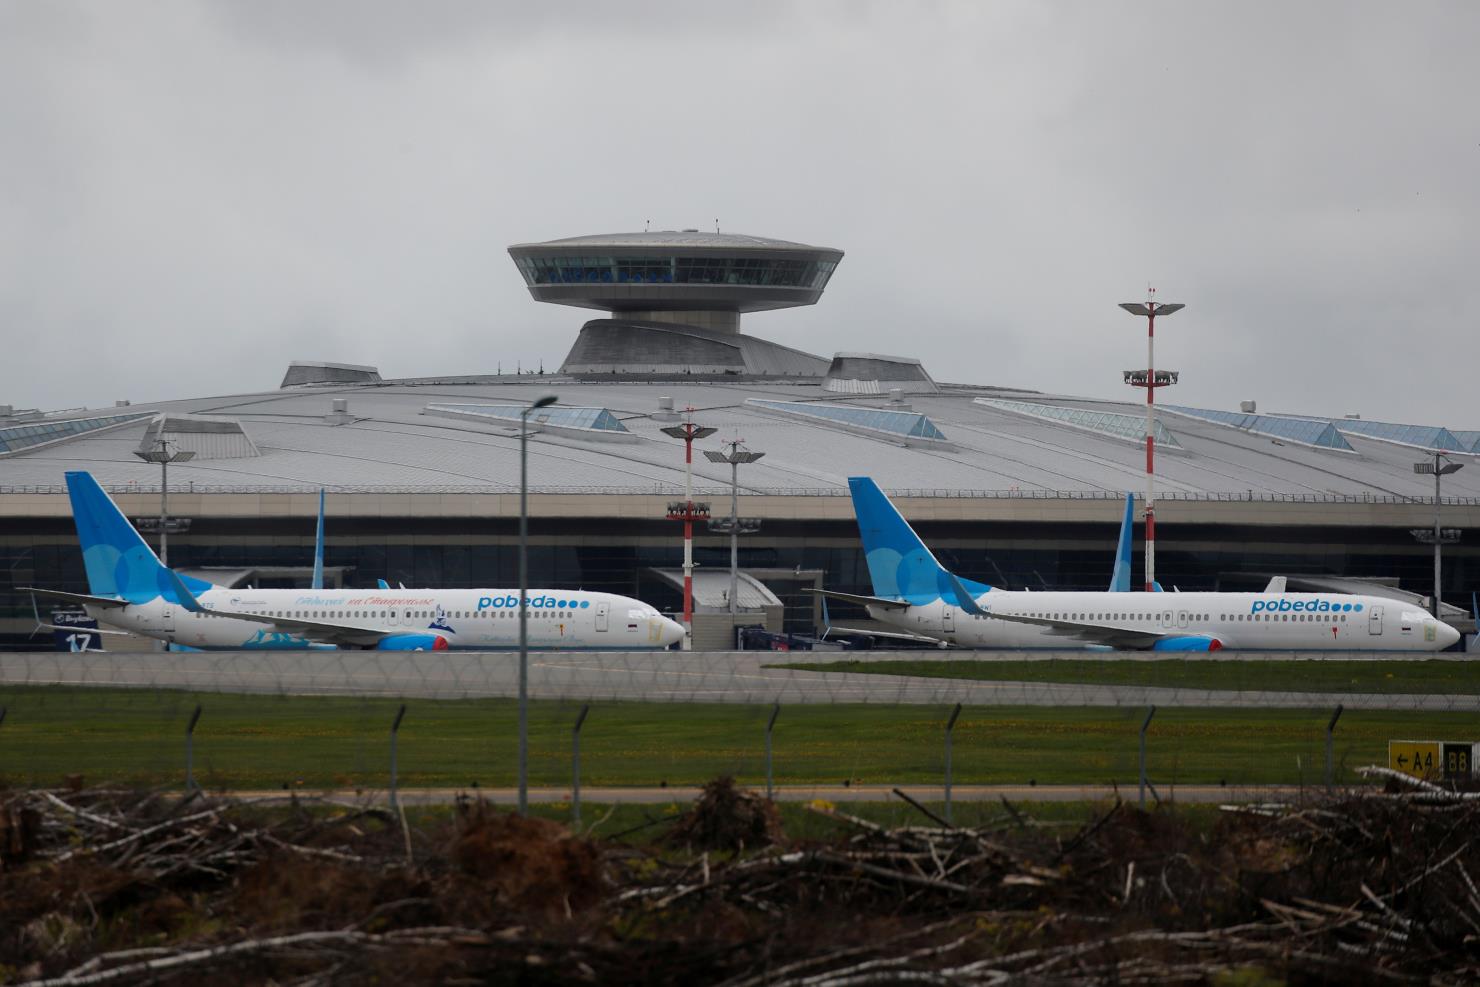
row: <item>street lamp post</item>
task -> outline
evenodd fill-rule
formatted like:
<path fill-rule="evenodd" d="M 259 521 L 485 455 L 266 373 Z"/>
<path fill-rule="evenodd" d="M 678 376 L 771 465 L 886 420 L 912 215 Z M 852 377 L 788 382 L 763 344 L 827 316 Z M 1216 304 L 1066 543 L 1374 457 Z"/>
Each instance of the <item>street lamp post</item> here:
<path fill-rule="evenodd" d="M 1434 591 L 1432 601 L 1432 613 L 1436 620 L 1440 619 L 1441 591 L 1441 545 L 1446 540 L 1445 533 L 1440 527 L 1441 497 L 1441 477 L 1463 468 L 1464 463 L 1448 462 L 1445 453 L 1435 450 L 1432 462 L 1426 461 L 1413 464 L 1414 473 L 1422 475 L 1432 473 L 1435 480 L 1433 542 Z"/>
<path fill-rule="evenodd" d="M 528 416 L 532 411 L 552 405 L 557 401 L 556 395 L 547 395 L 540 398 L 521 412 L 520 447 L 520 508 L 518 565 L 519 583 L 518 612 L 519 630 L 518 710 L 518 810 L 521 815 L 528 814 L 528 643 L 527 626 L 528 610 L 527 535 L 528 521 L 527 498 L 527 452 Z"/>
<path fill-rule="evenodd" d="M 1125 383 L 1146 389 L 1147 403 L 1146 451 L 1145 559 L 1145 592 L 1154 591 L 1154 544 L 1155 534 L 1154 511 L 1154 393 L 1156 388 L 1176 383 L 1179 375 L 1173 371 L 1154 371 L 1154 323 L 1158 316 L 1167 316 L 1185 307 L 1183 303 L 1167 303 L 1154 301 L 1154 288 L 1149 290 L 1147 303 L 1120 303 L 1119 307 L 1135 315 L 1145 315 L 1148 320 L 1148 355 L 1147 368 L 1144 372 L 1137 370 L 1124 372 Z"/>
<path fill-rule="evenodd" d="M 736 439 L 724 444 L 729 449 L 728 453 L 705 450 L 705 456 L 712 462 L 720 463 L 727 462 L 732 466 L 732 503 L 728 525 L 730 536 L 730 587 L 727 607 L 732 618 L 737 614 L 738 570 L 738 535 L 742 526 L 738 515 L 738 464 L 756 462 L 766 454 L 744 449 L 742 440 Z M 755 531 L 759 526 L 758 519 L 748 519 L 747 531 Z M 716 522 L 711 521 L 711 528 L 716 527 Z"/>
<path fill-rule="evenodd" d="M 168 566 L 167 532 L 168 528 L 168 515 L 167 496 L 168 490 L 167 467 L 170 462 L 185 462 L 195 458 L 195 451 L 182 451 L 177 449 L 175 443 L 163 437 L 163 422 L 160 421 L 160 430 L 150 448 L 134 450 L 134 455 L 142 460 L 160 464 L 162 473 L 161 486 L 161 501 L 159 527 L 160 545 L 159 555 L 161 564 Z"/>

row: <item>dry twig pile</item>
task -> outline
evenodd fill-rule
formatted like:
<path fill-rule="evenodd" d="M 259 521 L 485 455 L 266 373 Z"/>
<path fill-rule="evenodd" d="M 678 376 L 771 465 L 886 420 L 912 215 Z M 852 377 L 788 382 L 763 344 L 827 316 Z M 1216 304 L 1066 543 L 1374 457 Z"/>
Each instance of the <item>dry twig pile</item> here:
<path fill-rule="evenodd" d="M 271 805 L 100 791 L 12 793 L 0 811 L 0 980 L 70 984 L 199 982 L 242 983 L 476 982 L 782 985 L 1217 982 L 1233 970 L 1296 982 L 1473 982 L 1480 977 L 1479 801 L 1434 789 L 1348 795 L 1297 806 L 1229 810 L 1209 832 L 1174 814 L 1108 806 L 1071 836 L 1005 818 L 1000 827 L 972 830 L 935 825 L 889 829 L 831 810 L 841 833 L 827 843 L 787 843 L 771 806 L 721 784 L 704 806 L 651 849 L 585 840 L 556 825 L 463 802 L 453 822 L 414 831 L 412 861 L 397 823 L 376 809 L 295 801 Z M 757 825 L 773 845 L 751 850 Z M 745 833 L 745 851 L 700 849 L 733 844 Z M 737 818 L 714 818 L 727 805 Z"/>

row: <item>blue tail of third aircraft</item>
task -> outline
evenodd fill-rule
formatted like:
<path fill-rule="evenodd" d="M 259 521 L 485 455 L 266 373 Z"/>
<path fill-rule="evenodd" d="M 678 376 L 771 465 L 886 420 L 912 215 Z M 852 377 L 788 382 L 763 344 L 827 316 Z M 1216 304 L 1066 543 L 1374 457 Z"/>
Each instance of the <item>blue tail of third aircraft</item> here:
<path fill-rule="evenodd" d="M 193 578 L 176 576 L 165 567 L 90 473 L 70 470 L 65 476 L 91 594 L 102 597 L 121 598 L 138 604 L 160 597 L 183 604 L 176 591 L 176 579 L 182 580 L 193 593 L 211 589 L 210 584 Z"/>
<path fill-rule="evenodd" d="M 1132 539 L 1134 523 L 1133 510 L 1134 499 L 1133 494 L 1127 493 L 1109 590 L 1111 592 L 1129 592 L 1131 588 L 1131 559 Z"/>
<path fill-rule="evenodd" d="M 939 563 L 874 481 L 867 477 L 851 477 L 848 482 L 875 596 L 888 599 L 900 599 L 919 604 L 941 599 L 954 601 L 957 597 L 950 575 Z M 974 595 L 991 592 L 991 586 L 966 580 L 960 582 Z"/>

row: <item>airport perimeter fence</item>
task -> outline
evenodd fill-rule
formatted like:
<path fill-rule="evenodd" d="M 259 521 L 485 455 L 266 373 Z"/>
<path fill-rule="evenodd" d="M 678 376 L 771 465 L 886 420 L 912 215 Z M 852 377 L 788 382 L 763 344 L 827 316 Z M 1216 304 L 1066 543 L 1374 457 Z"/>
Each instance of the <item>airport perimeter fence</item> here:
<path fill-rule="evenodd" d="M 973 786 L 1105 786 L 1135 792 L 1143 775 L 1164 795 L 1169 786 L 1204 785 L 1231 789 L 1358 782 L 1355 768 L 1387 761 L 1389 740 L 1480 742 L 1480 666 L 1464 661 L 1404 662 L 1398 655 L 1348 664 L 1324 653 L 1323 661 L 1217 663 L 1224 671 L 1218 681 L 1199 681 L 1193 666 L 1206 658 L 1151 662 L 1086 658 L 1083 653 L 530 652 L 527 690 L 530 698 L 530 784 L 568 800 L 577 777 L 588 787 L 686 789 L 727 773 L 759 789 L 873 791 L 886 798 L 892 785 L 956 785 L 959 799 Z M 395 771 L 403 788 L 508 790 L 516 779 L 518 654 L 509 652 L 266 652 L 23 653 L 0 655 L 0 783 L 57 784 L 66 778 L 181 787 L 185 782 L 233 791 L 289 788 L 386 793 Z M 947 671 L 951 665 L 1024 661 L 1007 669 L 1015 678 L 992 680 L 878 673 L 876 662 L 922 661 Z M 1330 660 L 1371 670 L 1343 686 Z M 778 667 L 848 661 L 839 669 Z M 1162 681 L 1137 669 L 1162 666 Z"/>

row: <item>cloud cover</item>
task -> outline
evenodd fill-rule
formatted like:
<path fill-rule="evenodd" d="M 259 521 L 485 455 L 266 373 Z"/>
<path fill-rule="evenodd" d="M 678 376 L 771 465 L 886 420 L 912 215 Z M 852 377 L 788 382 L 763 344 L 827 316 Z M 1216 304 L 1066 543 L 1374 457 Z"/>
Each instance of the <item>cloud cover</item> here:
<path fill-rule="evenodd" d="M 505 251 L 508 244 L 590 233 L 701 226 L 839 247 L 848 253 L 818 307 L 746 317 L 745 331 L 815 352 L 871 350 L 919 357 L 937 379 L 1133 399 L 1118 372 L 1144 363 L 1144 327 L 1114 307 L 1157 285 L 1159 297 L 1189 305 L 1159 332 L 1158 362 L 1184 374 L 1166 400 L 1225 409 L 1248 397 L 1272 409 L 1480 427 L 1469 389 L 1477 354 L 1480 128 L 1475 103 L 1480 7 L 1463 3 L 946 3 L 547 4 L 304 2 L 0 3 L 0 315 L 8 350 L 1 403 L 49 408 L 272 388 L 291 358 L 377 364 L 387 377 L 558 365 L 588 311 L 533 303 Z"/>

